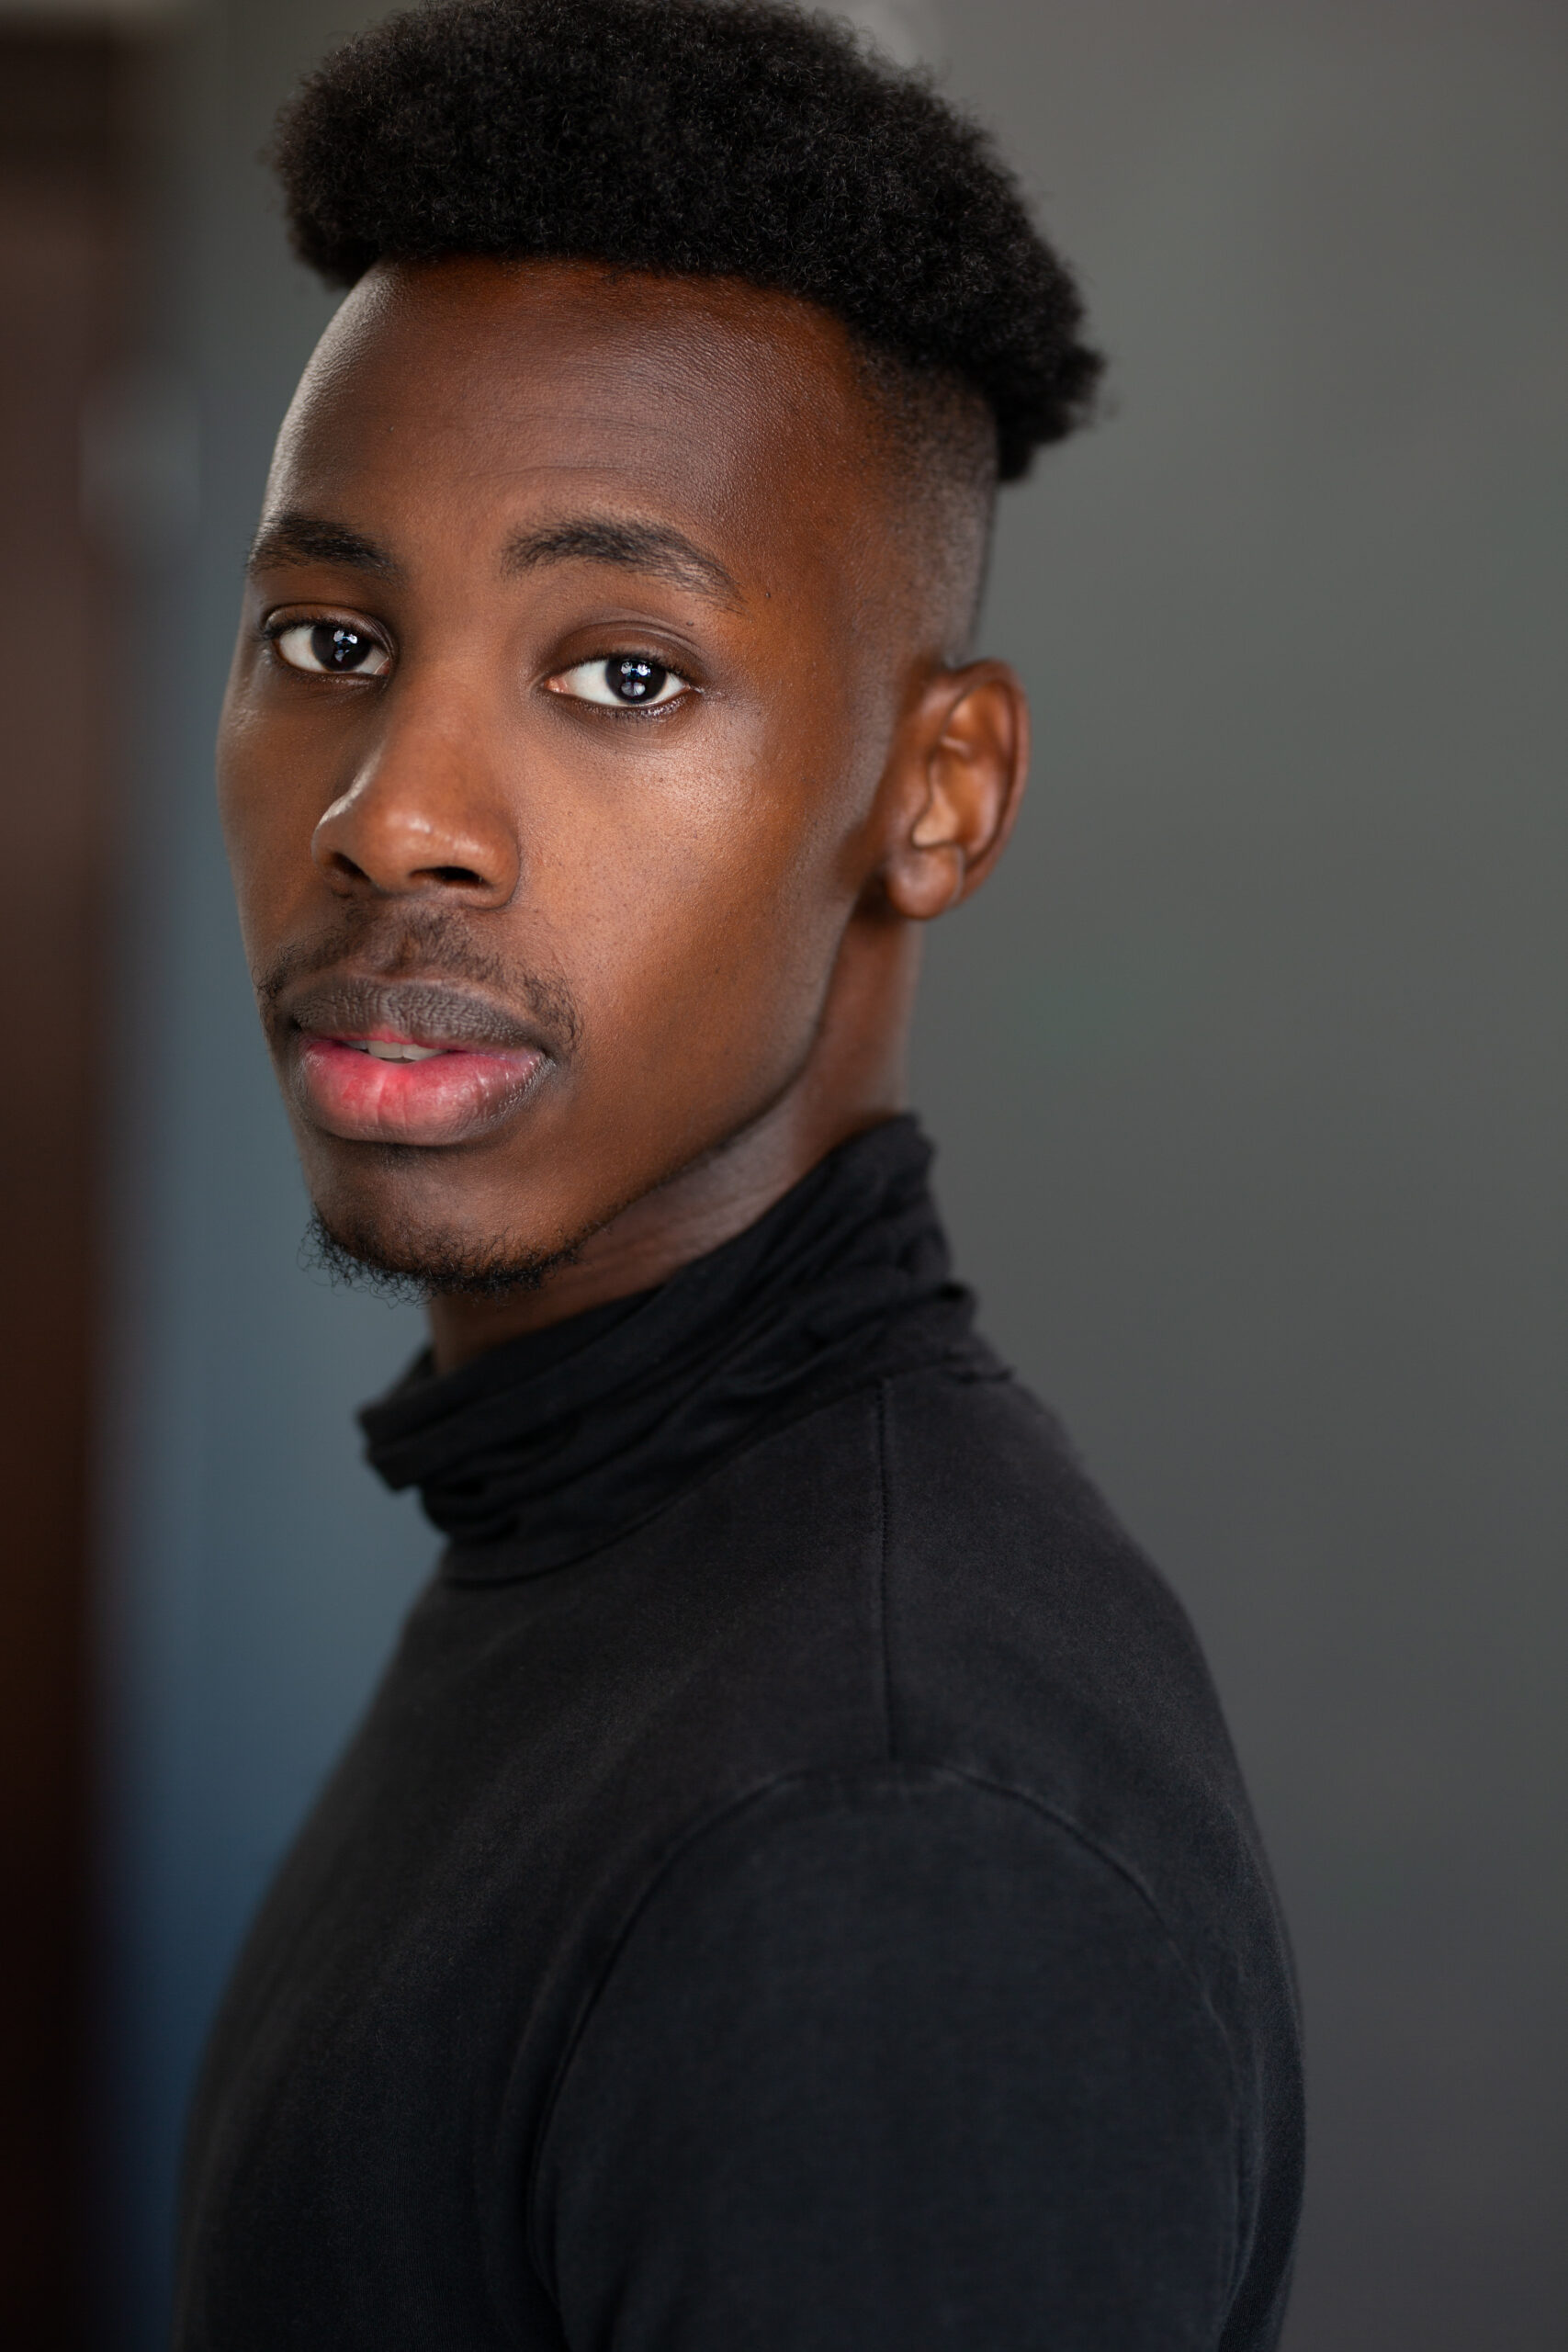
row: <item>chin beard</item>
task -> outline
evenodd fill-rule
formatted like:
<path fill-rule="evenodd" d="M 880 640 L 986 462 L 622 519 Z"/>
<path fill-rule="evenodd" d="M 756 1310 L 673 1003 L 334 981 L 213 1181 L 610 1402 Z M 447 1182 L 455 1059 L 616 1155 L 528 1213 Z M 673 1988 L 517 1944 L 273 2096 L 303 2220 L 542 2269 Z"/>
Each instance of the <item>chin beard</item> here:
<path fill-rule="evenodd" d="M 577 1261 L 581 1243 L 551 1251 L 515 1253 L 498 1243 L 481 1249 L 462 1245 L 452 1237 L 437 1235 L 394 1245 L 384 1232 L 367 1225 L 330 1227 L 316 1209 L 300 1244 L 299 1261 L 305 1270 L 323 1277 L 330 1286 L 359 1289 L 390 1303 L 425 1304 L 434 1295 L 452 1295 L 494 1300 L 538 1290 L 555 1271 Z"/>

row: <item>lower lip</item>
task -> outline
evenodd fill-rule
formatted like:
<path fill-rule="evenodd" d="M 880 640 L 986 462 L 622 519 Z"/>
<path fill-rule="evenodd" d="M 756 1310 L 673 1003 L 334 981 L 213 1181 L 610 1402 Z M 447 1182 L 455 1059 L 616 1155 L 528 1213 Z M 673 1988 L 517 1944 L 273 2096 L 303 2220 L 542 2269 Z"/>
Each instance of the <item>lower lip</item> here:
<path fill-rule="evenodd" d="M 544 1066 L 546 1055 L 532 1049 L 505 1053 L 454 1049 L 415 1061 L 388 1061 L 334 1039 L 306 1034 L 297 1047 L 297 1082 L 302 1106 L 316 1125 L 343 1139 L 436 1146 L 462 1141 L 496 1125 L 519 1104 Z"/>

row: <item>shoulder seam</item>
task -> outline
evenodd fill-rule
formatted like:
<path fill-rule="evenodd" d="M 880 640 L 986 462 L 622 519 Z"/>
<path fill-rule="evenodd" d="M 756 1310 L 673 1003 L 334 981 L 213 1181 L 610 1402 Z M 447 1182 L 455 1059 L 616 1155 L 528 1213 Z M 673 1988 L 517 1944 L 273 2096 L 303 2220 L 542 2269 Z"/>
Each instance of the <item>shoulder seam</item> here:
<path fill-rule="evenodd" d="M 531 2154 L 525 2204 L 525 2240 L 536 2277 L 547 2294 L 550 2290 L 536 2232 L 536 2186 L 557 2108 L 600 2000 L 637 1928 L 666 1881 L 692 1850 L 739 1815 L 788 1788 L 808 1790 L 814 1781 L 831 1789 L 864 1776 L 868 1767 L 851 1765 L 781 1772 L 748 1790 L 694 1824 L 655 1865 L 626 1913 L 570 2029 L 546 2097 Z M 894 1758 L 868 1769 L 899 1772 L 968 1787 L 1028 1809 L 1069 1837 L 1134 1892 L 1168 1946 L 1223 2051 L 1231 2088 L 1233 2117 L 1242 2111 L 1236 2057 L 1229 2036 L 1195 1968 L 1140 1873 L 1066 1814 L 1032 1792 L 961 1766 Z"/>

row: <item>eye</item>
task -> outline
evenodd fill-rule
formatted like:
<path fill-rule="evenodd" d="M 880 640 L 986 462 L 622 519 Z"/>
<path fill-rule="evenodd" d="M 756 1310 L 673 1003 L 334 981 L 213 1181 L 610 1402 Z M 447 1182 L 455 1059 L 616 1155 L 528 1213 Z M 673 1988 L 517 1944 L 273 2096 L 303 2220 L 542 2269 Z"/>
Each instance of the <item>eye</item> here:
<path fill-rule="evenodd" d="M 390 657 L 385 646 L 367 629 L 342 620 L 299 621 L 267 631 L 276 653 L 287 665 L 314 675 L 380 676 L 389 666 Z"/>
<path fill-rule="evenodd" d="M 547 681 L 550 690 L 599 706 L 624 708 L 647 708 L 672 703 L 692 692 L 689 683 L 665 665 L 645 655 L 618 654 L 581 663 Z"/>

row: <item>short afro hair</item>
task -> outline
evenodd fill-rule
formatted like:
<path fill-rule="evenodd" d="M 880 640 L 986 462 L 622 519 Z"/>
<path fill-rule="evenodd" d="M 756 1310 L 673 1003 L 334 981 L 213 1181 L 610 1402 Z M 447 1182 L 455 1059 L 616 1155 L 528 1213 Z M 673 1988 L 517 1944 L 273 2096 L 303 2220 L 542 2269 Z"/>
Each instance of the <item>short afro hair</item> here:
<path fill-rule="evenodd" d="M 1032 224 L 1017 184 L 983 131 L 939 98 L 926 76 L 886 64 L 840 23 L 765 0 L 439 0 L 391 17 L 338 49 L 283 108 L 274 147 L 297 254 L 333 285 L 352 286 L 376 261 L 421 262 L 458 255 L 581 260 L 662 275 L 729 277 L 808 300 L 838 317 L 871 354 L 976 393 L 995 420 L 998 478 L 1021 478 L 1037 447 L 1059 440 L 1088 418 L 1102 362 L 1080 338 L 1082 306 L 1072 277 Z"/>

